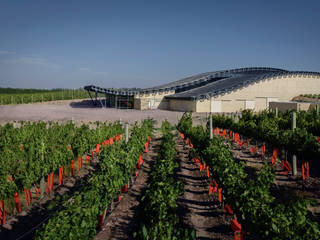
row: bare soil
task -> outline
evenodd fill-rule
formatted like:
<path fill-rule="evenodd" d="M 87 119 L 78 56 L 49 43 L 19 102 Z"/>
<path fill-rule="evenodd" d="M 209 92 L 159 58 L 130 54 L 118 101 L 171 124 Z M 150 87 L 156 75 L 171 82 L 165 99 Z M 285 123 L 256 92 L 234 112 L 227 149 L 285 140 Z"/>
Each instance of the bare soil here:
<path fill-rule="evenodd" d="M 177 174 L 178 179 L 182 180 L 184 184 L 185 190 L 184 194 L 178 198 L 178 203 L 181 208 L 182 217 L 186 225 L 191 228 L 195 229 L 197 238 L 202 240 L 217 239 L 233 239 L 234 233 L 229 225 L 233 217 L 225 213 L 222 207 L 218 201 L 216 195 L 209 195 L 208 191 L 209 187 L 209 183 L 207 177 L 200 171 L 198 166 L 189 159 L 189 147 L 185 144 L 181 138 L 177 137 L 176 142 L 176 147 L 180 164 L 180 168 Z"/>
<path fill-rule="evenodd" d="M 144 111 L 132 109 L 119 109 L 95 107 L 91 102 L 91 100 L 65 100 L 63 101 L 57 101 L 40 103 L 11 105 L 0 106 L 0 124 L 3 124 L 7 122 L 27 120 L 30 121 L 52 121 L 65 122 L 73 120 L 77 123 L 78 122 L 111 121 L 118 121 L 120 120 L 124 122 L 133 123 L 136 121 L 140 121 L 147 118 L 153 118 L 156 122 L 156 126 L 160 126 L 162 121 L 166 119 L 173 124 L 177 124 L 183 113 L 181 112 L 162 110 L 144 110 Z M 196 117 L 205 118 L 205 114 L 197 113 L 199 114 L 195 114 Z"/>

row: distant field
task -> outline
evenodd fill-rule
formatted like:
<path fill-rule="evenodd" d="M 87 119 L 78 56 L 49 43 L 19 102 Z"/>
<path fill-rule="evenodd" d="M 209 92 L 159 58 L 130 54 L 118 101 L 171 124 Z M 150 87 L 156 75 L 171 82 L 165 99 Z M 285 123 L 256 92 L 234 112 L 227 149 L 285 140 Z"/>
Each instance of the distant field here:
<path fill-rule="evenodd" d="M 312 98 L 319 99 L 320 98 L 320 94 L 304 94 L 300 95 L 300 96 L 308 98 Z"/>
<path fill-rule="evenodd" d="M 4 88 L 0 88 L 0 105 L 17 104 L 31 103 L 61 100 L 81 99 L 88 98 L 88 95 L 86 91 L 82 89 L 53 89 L 49 90 L 45 89 L 26 89 Z"/>

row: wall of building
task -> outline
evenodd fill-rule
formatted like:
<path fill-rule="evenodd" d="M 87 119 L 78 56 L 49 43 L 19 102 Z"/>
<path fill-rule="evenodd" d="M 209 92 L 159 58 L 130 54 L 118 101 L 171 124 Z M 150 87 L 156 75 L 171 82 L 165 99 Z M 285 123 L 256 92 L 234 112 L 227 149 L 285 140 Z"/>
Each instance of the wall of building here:
<path fill-rule="evenodd" d="M 269 107 L 269 102 L 274 101 L 290 101 L 292 98 L 301 94 L 319 94 L 320 88 L 320 79 L 319 77 L 303 75 L 291 75 L 282 77 L 270 78 L 265 80 L 234 91 L 230 93 L 212 98 L 211 101 L 221 101 L 221 112 L 234 112 L 246 109 L 246 106 L 252 106 L 254 103 L 254 111 L 260 111 Z M 196 106 L 196 112 L 210 112 L 210 100 L 206 100 L 204 101 L 197 101 Z"/>
<path fill-rule="evenodd" d="M 171 99 L 170 98 L 169 105 L 169 110 L 176 111 L 181 111 L 185 112 L 190 111 L 196 112 L 196 101 L 183 100 Z"/>
<path fill-rule="evenodd" d="M 145 94 L 138 94 L 134 96 L 134 109 L 142 110 L 155 109 L 168 109 L 169 107 L 169 103 L 167 99 L 164 99 L 165 96 L 174 94 L 174 91 L 169 91 L 165 92 L 161 92 Z"/>
<path fill-rule="evenodd" d="M 285 112 L 289 110 L 304 111 L 311 111 L 312 109 L 316 109 L 316 105 L 320 105 L 320 104 L 304 102 L 270 102 L 269 104 L 269 108 L 275 110 L 277 107 L 279 112 L 280 111 Z"/>

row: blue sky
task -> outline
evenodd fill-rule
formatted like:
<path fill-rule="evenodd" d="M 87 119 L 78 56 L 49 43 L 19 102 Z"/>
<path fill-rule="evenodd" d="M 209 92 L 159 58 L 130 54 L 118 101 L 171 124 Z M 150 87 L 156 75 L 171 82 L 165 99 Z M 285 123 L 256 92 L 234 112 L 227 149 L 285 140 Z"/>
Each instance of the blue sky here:
<path fill-rule="evenodd" d="M 25 1 L 0 0 L 0 87 L 55 88 L 59 87 L 76 88 L 89 84 L 94 84 L 105 87 L 149 87 L 203 72 L 242 67 L 261 66 L 282 68 L 290 70 L 320 71 L 320 0 L 301 1 L 272 1 L 253 0 L 249 1 L 220 1 L 208 0 L 134 1 L 130 0 L 104 1 L 59 0 L 53 1 L 42 0 L 34 1 Z"/>

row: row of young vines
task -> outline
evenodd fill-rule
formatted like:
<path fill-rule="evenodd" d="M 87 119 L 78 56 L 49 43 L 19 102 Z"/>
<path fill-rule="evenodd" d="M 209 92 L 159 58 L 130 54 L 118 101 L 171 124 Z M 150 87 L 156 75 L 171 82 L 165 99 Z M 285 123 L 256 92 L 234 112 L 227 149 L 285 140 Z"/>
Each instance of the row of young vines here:
<path fill-rule="evenodd" d="M 0 89 L 0 105 L 17 104 L 21 104 L 41 102 L 61 100 L 82 99 L 89 98 L 88 93 L 84 89 L 68 90 L 59 89 L 55 90 L 47 90 L 27 89 L 23 90 L 19 89 Z"/>
<path fill-rule="evenodd" d="M 278 117 L 274 113 L 265 111 L 255 115 L 252 111 L 245 110 L 242 113 L 240 118 L 236 120 L 228 116 L 214 115 L 212 117 L 212 122 L 214 127 L 217 127 L 231 130 L 247 137 L 266 142 L 275 147 L 283 148 L 300 156 L 302 156 L 310 161 L 315 160 L 320 157 L 320 116 L 314 111 L 309 113 L 305 112 L 297 112 L 297 127 L 293 132 L 291 129 L 291 112 L 283 113 L 279 112 Z"/>
<path fill-rule="evenodd" d="M 97 232 L 98 226 L 102 224 L 101 221 L 104 217 L 106 213 L 106 208 L 113 202 L 128 183 L 129 180 L 139 166 L 140 162 L 141 154 L 146 147 L 148 147 L 153 128 L 153 122 L 150 120 L 144 120 L 139 128 L 137 124 L 132 127 L 130 139 L 127 144 L 123 141 L 113 145 L 106 145 L 102 146 L 103 150 L 99 156 L 99 167 L 91 178 L 87 181 L 87 185 L 80 191 L 75 193 L 65 207 L 51 218 L 36 234 L 36 239 L 42 240 L 47 239 L 93 239 Z"/>
<path fill-rule="evenodd" d="M 161 130 L 163 135 L 160 150 L 152 171 L 150 175 L 150 179 L 145 193 L 142 198 L 140 208 L 138 211 L 139 227 L 137 231 L 132 235 L 136 239 L 142 239 L 146 240 L 157 239 L 186 239 L 196 239 L 195 231 L 186 227 L 182 222 L 177 213 L 178 208 L 177 201 L 178 196 L 184 193 L 184 187 L 182 182 L 175 179 L 174 174 L 179 165 L 176 159 L 177 153 L 175 147 L 175 143 L 173 139 L 172 128 L 169 122 L 165 121 L 162 123 Z"/>
<path fill-rule="evenodd" d="M 193 156 L 204 165 L 208 172 L 211 183 L 210 189 L 218 190 L 222 195 L 223 204 L 234 214 L 235 218 L 232 226 L 236 225 L 236 229 L 241 239 L 246 234 L 259 237 L 265 239 L 320 239 L 320 233 L 318 223 L 312 220 L 312 214 L 308 212 L 307 207 L 310 203 L 308 200 L 290 201 L 286 204 L 277 203 L 270 192 L 271 186 L 274 180 L 274 173 L 272 168 L 266 164 L 260 171 L 256 179 L 251 179 L 244 171 L 245 163 L 238 163 L 233 159 L 229 144 L 217 137 L 210 140 L 209 135 L 209 131 L 204 130 L 202 126 L 192 127 L 192 114 L 185 114 L 181 119 L 177 127 L 180 132 L 192 142 L 193 151 Z"/>
<path fill-rule="evenodd" d="M 83 164 L 83 158 L 87 163 L 94 154 L 90 149 L 97 148 L 95 152 L 99 149 L 99 144 L 121 139 L 119 134 L 123 132 L 122 125 L 115 123 L 111 124 L 101 123 L 94 123 L 92 127 L 85 124 L 77 128 L 73 123 L 62 125 L 55 123 L 50 123 L 38 122 L 34 123 L 26 122 L 13 123 L 15 124 L 10 123 L 0 127 L 0 198 L 2 206 L 0 210 L 2 216 L 1 223 L 5 223 L 5 217 L 6 210 L 4 206 L 12 206 L 11 202 L 15 202 L 16 209 L 10 213 L 21 212 L 23 202 L 21 198 L 25 197 L 26 206 L 30 205 L 33 199 L 37 198 L 45 192 L 48 194 L 53 190 L 54 179 L 54 175 L 59 175 L 59 184 L 63 184 L 65 176 L 70 175 L 74 175 L 76 171 L 81 169 Z M 45 179 L 47 187 L 41 191 L 40 185 L 40 181 Z"/>

